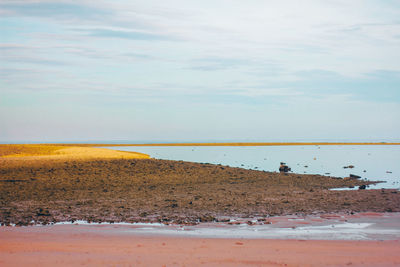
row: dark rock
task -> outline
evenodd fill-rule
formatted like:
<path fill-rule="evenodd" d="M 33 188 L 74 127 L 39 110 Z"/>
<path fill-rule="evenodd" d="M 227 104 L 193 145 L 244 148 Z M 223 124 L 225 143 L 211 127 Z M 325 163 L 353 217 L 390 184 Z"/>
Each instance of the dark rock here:
<path fill-rule="evenodd" d="M 45 209 L 40 208 L 38 212 L 35 214 L 38 216 L 50 216 L 50 214 L 48 210 L 43 210 Z"/>
<path fill-rule="evenodd" d="M 347 166 L 342 167 L 346 169 L 348 168 L 352 168 L 351 169 L 355 167 L 353 165 L 349 165 Z"/>
<path fill-rule="evenodd" d="M 360 179 L 361 177 L 357 175 L 351 174 L 350 173 L 349 177 L 355 179 Z"/>
<path fill-rule="evenodd" d="M 366 185 L 361 185 L 360 187 L 359 185 L 359 190 L 363 190 L 366 189 Z"/>
<path fill-rule="evenodd" d="M 282 172 L 286 173 L 287 172 L 291 171 L 291 168 L 288 166 L 283 162 L 280 163 L 279 171 Z"/>

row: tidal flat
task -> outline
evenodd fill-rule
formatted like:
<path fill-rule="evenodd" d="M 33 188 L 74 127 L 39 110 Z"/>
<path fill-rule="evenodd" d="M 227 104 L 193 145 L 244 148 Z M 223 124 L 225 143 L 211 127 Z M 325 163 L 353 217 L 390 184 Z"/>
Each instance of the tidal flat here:
<path fill-rule="evenodd" d="M 14 157 L 9 153 L 4 153 L 0 160 L 0 222 L 4 225 L 50 224 L 58 222 L 82 220 L 90 222 L 154 222 L 184 224 L 225 221 L 236 218 L 264 218 L 273 216 L 293 214 L 308 214 L 342 212 L 349 213 L 369 211 L 380 212 L 400 212 L 400 193 L 394 189 L 339 191 L 330 191 L 331 188 L 350 187 L 372 184 L 375 182 L 356 179 L 347 179 L 307 174 L 279 173 L 230 167 L 219 165 L 167 160 L 147 159 L 141 154 L 123 158 L 123 154 L 116 157 L 88 157 L 76 156 L 62 157 L 31 154 L 27 156 L 20 152 L 20 156 Z M 76 153 L 84 153 L 78 149 Z"/>

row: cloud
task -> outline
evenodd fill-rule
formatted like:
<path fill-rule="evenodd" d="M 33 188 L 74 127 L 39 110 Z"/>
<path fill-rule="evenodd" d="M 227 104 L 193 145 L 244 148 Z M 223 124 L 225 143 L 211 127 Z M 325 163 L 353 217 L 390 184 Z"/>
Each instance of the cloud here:
<path fill-rule="evenodd" d="M 100 103 L 98 110 L 111 101 L 120 113 L 123 106 L 140 106 L 139 114 L 157 111 L 162 118 L 166 108 L 178 109 L 181 105 L 188 109 L 188 118 L 196 105 L 199 111 L 214 106 L 231 108 L 238 114 L 244 109 L 256 113 L 283 113 L 298 118 L 320 116 L 307 111 L 312 102 L 329 104 L 331 114 L 338 108 L 330 99 L 354 106 L 351 111 L 356 112 L 356 104 L 349 100 L 377 104 L 385 115 L 385 104 L 399 103 L 400 43 L 400 6 L 394 1 L 335 0 L 331 1 L 265 1 L 215 0 L 193 1 L 176 0 L 168 1 L 149 0 L 115 1 L 70 0 L 52 1 L 33 0 L 13 1 L 3 0 L 0 4 L 0 60 L 1 92 L 29 103 L 34 95 L 79 99 L 79 103 Z M 317 104 L 318 108 L 323 110 L 324 104 Z M 209 125 L 200 120 L 198 125 Z M 201 111 L 196 115 L 201 119 Z"/>
<path fill-rule="evenodd" d="M 154 41 L 173 40 L 167 36 L 159 34 L 149 33 L 136 31 L 122 30 L 100 29 L 92 29 L 85 32 L 89 36 L 97 37 L 112 38 L 117 38 L 128 39 L 137 40 Z"/>
<path fill-rule="evenodd" d="M 45 18 L 52 17 L 75 18 L 92 18 L 111 14 L 107 10 L 95 8 L 94 6 L 88 6 L 84 4 L 76 4 L 72 2 L 61 1 L 57 2 L 41 1 L 6 1 L 0 4 L 0 9 L 6 14 L 13 16 L 17 16 L 40 17 Z"/>
<path fill-rule="evenodd" d="M 191 64 L 190 65 L 189 69 L 203 71 L 211 71 L 228 69 L 242 66 L 246 66 L 250 64 L 249 60 L 242 59 L 238 58 L 234 58 L 212 57 L 208 57 L 206 58 L 196 59 L 192 60 L 187 64 Z"/>

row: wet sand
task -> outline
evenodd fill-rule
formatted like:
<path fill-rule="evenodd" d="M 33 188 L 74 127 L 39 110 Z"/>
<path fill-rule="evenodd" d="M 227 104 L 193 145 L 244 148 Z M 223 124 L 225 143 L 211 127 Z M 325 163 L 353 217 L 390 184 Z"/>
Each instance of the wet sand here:
<path fill-rule="evenodd" d="M 7 227 L 0 227 L 0 266 L 7 266 L 163 266 L 375 266 L 400 266 L 400 240 L 384 241 L 353 241 L 331 240 L 295 240 L 249 239 L 197 238 L 157 235 L 145 235 L 129 232 L 127 226 L 86 226 L 62 225 L 61 226 Z"/>

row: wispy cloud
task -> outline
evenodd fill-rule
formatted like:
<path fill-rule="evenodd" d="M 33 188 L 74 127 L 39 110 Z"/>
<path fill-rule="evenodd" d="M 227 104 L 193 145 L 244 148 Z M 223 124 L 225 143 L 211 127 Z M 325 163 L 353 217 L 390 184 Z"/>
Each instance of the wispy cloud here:
<path fill-rule="evenodd" d="M 119 38 L 136 40 L 157 41 L 167 40 L 171 40 L 173 39 L 165 35 L 150 33 L 136 31 L 124 30 L 99 29 L 93 29 L 86 31 L 85 35 L 97 37 L 112 38 Z"/>
<path fill-rule="evenodd" d="M 250 64 L 249 60 L 242 59 L 238 58 L 233 58 L 211 57 L 207 57 L 209 58 L 204 58 L 191 60 L 188 64 L 190 65 L 189 69 L 195 70 L 206 71 L 211 71 L 229 69 L 234 68 L 240 66 L 245 66 Z"/>
<path fill-rule="evenodd" d="M 111 13 L 105 9 L 99 9 L 94 6 L 90 6 L 80 3 L 76 3 L 76 1 L 60 1 L 56 2 L 42 1 L 3 1 L 0 4 L 0 10 L 2 10 L 3 14 L 11 16 L 20 16 L 37 17 L 46 18 L 50 17 L 77 18 L 93 18 L 103 16 Z"/>

